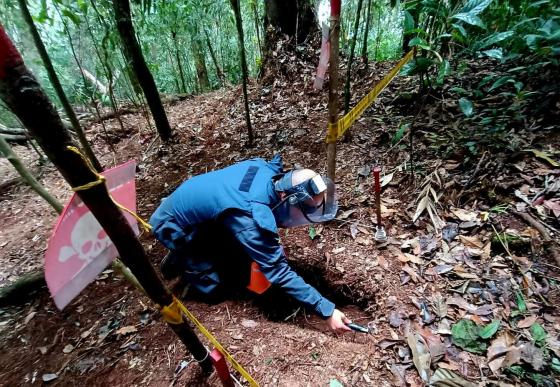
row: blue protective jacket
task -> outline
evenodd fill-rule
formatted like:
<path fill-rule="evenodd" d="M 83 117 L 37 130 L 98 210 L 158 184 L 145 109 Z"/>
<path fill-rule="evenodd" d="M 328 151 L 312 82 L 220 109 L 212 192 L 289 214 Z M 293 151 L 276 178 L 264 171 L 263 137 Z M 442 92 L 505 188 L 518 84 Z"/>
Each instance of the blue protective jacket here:
<path fill-rule="evenodd" d="M 260 266 L 261 271 L 273 285 L 281 286 L 287 293 L 325 319 L 331 316 L 335 306 L 291 269 L 281 247 L 276 222 L 271 209 L 280 199 L 274 189 L 272 179 L 282 174 L 282 161 L 278 154 L 269 162 L 259 158 L 244 161 L 219 170 L 196 176 L 186 181 L 164 200 L 149 220 L 156 238 L 172 251 L 180 249 L 188 244 L 200 227 L 206 223 L 219 220 L 235 237 L 246 254 Z"/>

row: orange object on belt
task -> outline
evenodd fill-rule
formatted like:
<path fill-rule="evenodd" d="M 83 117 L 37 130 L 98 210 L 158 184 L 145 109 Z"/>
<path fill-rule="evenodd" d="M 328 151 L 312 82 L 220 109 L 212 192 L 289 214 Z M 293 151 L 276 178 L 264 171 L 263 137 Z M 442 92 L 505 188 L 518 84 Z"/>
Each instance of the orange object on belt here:
<path fill-rule="evenodd" d="M 257 294 L 261 294 L 265 292 L 271 285 L 271 284 L 260 270 L 259 266 L 254 260 L 251 264 L 251 268 L 250 279 L 247 289 L 251 290 Z"/>

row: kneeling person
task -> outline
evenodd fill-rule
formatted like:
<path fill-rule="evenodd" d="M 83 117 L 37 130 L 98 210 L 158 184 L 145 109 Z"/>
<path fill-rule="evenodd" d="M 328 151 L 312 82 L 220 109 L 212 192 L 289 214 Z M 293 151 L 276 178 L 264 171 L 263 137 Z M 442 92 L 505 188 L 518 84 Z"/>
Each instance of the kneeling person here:
<path fill-rule="evenodd" d="M 162 275 L 168 280 L 180 275 L 198 291 L 209 296 L 222 290 L 232 279 L 245 282 L 250 289 L 258 293 L 264 292 L 270 284 L 281 287 L 285 292 L 325 319 L 329 327 L 336 331 L 347 331 L 349 319 L 313 287 L 305 282 L 288 264 L 279 240 L 278 227 L 292 227 L 331 220 L 336 215 L 337 207 L 334 184 L 308 168 L 283 172 L 281 157 L 277 155 L 269 162 L 258 158 L 241 162 L 222 169 L 193 177 L 180 185 L 169 197 L 165 198 L 150 219 L 155 237 L 171 251 L 161 264 Z M 247 277 L 228 275 L 231 271 L 247 273 Z"/>

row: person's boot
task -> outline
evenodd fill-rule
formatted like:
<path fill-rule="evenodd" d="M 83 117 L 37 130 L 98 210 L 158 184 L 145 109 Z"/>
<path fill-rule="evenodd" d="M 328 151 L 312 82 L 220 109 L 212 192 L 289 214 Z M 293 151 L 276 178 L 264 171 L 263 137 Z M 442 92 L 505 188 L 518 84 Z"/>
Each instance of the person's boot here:
<path fill-rule="evenodd" d="M 179 266 L 179 260 L 176 254 L 173 254 L 173 252 L 169 252 L 163 259 L 160 264 L 160 271 L 164 279 L 169 280 L 175 278 L 181 274 L 181 270 Z"/>

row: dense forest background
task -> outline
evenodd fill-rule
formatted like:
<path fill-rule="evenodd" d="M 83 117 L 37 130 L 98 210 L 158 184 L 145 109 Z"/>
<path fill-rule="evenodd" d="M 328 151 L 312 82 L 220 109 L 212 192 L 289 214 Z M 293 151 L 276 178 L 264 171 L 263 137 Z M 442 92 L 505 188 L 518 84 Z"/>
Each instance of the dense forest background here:
<path fill-rule="evenodd" d="M 162 94 L 201 93 L 240 82 L 242 74 L 238 57 L 238 41 L 234 13 L 228 0 L 216 1 L 157 1 L 131 2 L 136 31 L 147 63 Z M 105 106 L 112 104 L 141 104 L 141 92 L 122 52 L 110 1 L 28 1 L 29 10 L 69 99 L 73 104 L 84 107 L 94 101 Z M 368 55 L 377 61 L 400 57 L 402 7 L 375 3 L 372 8 L 370 18 L 378 25 L 368 30 Z M 4 26 L 20 50 L 26 62 L 53 99 L 57 99 L 16 1 L 4 0 L 0 5 L 0 12 Z M 251 77 L 257 77 L 261 71 L 265 41 L 264 2 L 256 1 L 240 1 L 248 69 Z M 347 52 L 352 35 L 349 24 L 356 11 L 357 2 L 349 2 L 343 19 L 342 49 Z M 329 3 L 324 1 L 313 9 L 323 18 L 309 21 L 314 32 L 320 31 L 319 22 L 328 23 Z M 2 109 L 0 121 L 9 126 L 16 125 L 12 117 Z M 362 43 L 365 32 L 364 20 L 356 38 Z M 381 28 L 381 24 L 392 28 Z"/>
<path fill-rule="evenodd" d="M 445 77 L 455 71 L 461 72 L 464 68 L 459 60 L 450 65 L 451 58 L 465 57 L 490 57 L 502 62 L 514 62 L 524 55 L 532 56 L 534 65 L 545 65 L 558 56 L 558 5 L 553 1 L 496 1 L 482 0 L 454 1 L 436 0 L 399 2 L 353 0 L 343 2 L 340 41 L 340 54 L 347 59 L 354 56 L 379 61 L 398 58 L 410 47 L 422 48 L 422 54 L 404 73 L 422 75 L 432 71 L 434 83 L 442 84 Z M 242 78 L 235 14 L 229 0 L 200 2 L 190 1 L 131 1 L 135 31 L 147 64 L 155 80 L 160 93 L 169 95 L 180 93 L 196 94 L 239 83 Z M 28 9 L 69 100 L 81 112 L 92 112 L 94 105 L 118 110 L 121 105 L 138 107 L 144 103 L 138 80 L 121 48 L 111 1 L 28 1 Z M 276 39 L 270 36 L 270 26 L 282 24 L 269 15 L 281 1 L 252 1 L 239 2 L 249 77 L 256 78 L 263 74 L 266 56 L 274 53 Z M 0 3 L 0 12 L 4 26 L 21 51 L 28 65 L 55 102 L 60 104 L 20 10 L 21 1 L 5 0 Z M 315 17 L 299 20 L 297 15 L 278 15 L 305 32 L 300 44 L 319 34 L 321 23 L 329 23 L 329 2 L 302 2 L 294 4 L 301 9 L 301 15 L 311 11 Z M 496 91 L 505 85 L 518 97 L 526 102 L 530 96 L 516 76 L 528 68 L 515 68 L 509 77 L 485 82 L 489 93 Z M 12 115 L 0 106 L 0 122 L 9 127 L 19 126 Z M 464 97 L 462 104 L 469 112 L 469 91 L 457 90 L 458 99 Z"/>

